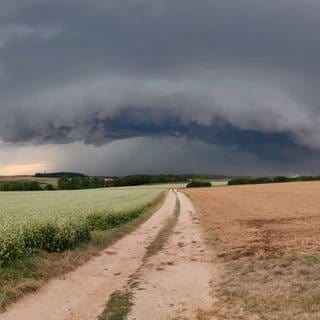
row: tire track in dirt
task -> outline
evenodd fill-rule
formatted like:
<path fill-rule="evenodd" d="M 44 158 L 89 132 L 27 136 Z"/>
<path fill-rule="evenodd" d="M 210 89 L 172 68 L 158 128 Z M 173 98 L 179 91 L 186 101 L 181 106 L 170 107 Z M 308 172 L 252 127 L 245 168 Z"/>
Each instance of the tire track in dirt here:
<path fill-rule="evenodd" d="M 197 213 L 188 197 L 178 191 L 178 196 L 180 203 L 180 214 L 176 225 L 163 250 L 156 255 L 151 257 L 141 268 L 138 275 L 138 285 L 133 291 L 133 307 L 128 317 L 128 320 L 155 320 L 202 319 L 204 320 L 215 319 L 211 314 L 214 301 L 211 287 L 216 271 L 214 267 L 213 260 L 210 249 L 206 245 L 202 237 L 201 231 L 199 227 L 199 219 Z"/>
<path fill-rule="evenodd" d="M 101 314 L 110 295 L 117 290 L 121 290 L 127 283 L 129 276 L 136 272 L 140 265 L 148 246 L 156 236 L 168 217 L 173 215 L 176 202 L 176 196 L 174 192 L 170 191 L 162 207 L 146 222 L 133 232 L 118 241 L 113 245 L 104 250 L 99 256 L 94 258 L 87 263 L 62 278 L 51 281 L 36 293 L 28 295 L 13 305 L 8 308 L 7 312 L 0 314 L 0 320 L 92 320 L 97 318 Z"/>

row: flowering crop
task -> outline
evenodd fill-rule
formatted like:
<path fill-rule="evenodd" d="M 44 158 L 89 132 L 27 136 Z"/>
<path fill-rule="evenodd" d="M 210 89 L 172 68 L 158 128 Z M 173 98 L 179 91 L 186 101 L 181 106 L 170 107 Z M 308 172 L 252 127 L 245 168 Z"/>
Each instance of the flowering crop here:
<path fill-rule="evenodd" d="M 164 188 L 161 186 L 157 187 L 115 188 L 87 190 L 28 192 L 12 192 L 0 193 L 0 265 L 19 257 L 28 255 L 39 248 L 50 252 L 68 249 L 80 242 L 90 238 L 90 230 L 105 230 L 116 226 L 138 216 L 143 210 L 147 206 L 159 197 Z"/>

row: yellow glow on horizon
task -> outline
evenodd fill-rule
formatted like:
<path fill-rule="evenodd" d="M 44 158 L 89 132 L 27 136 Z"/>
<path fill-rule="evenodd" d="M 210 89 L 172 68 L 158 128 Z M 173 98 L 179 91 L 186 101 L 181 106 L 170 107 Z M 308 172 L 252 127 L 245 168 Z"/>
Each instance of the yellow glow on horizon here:
<path fill-rule="evenodd" d="M 33 163 L 31 164 L 16 164 L 4 165 L 0 165 L 0 175 L 6 176 L 15 175 L 32 175 L 38 172 L 48 171 L 48 166 L 47 164 L 39 163 Z"/>

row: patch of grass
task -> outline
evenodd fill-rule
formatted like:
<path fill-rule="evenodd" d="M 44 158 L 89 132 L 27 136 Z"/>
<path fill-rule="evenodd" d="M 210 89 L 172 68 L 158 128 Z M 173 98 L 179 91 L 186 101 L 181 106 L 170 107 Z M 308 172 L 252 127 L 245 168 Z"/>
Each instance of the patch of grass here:
<path fill-rule="evenodd" d="M 180 202 L 178 198 L 177 197 L 175 211 L 173 216 L 170 217 L 166 220 L 165 224 L 161 229 L 154 240 L 151 243 L 148 247 L 146 253 L 144 257 L 144 261 L 145 260 L 150 257 L 155 255 L 162 250 L 169 237 L 173 230 L 177 222 L 180 212 Z"/>
<path fill-rule="evenodd" d="M 316 311 L 319 311 L 320 299 L 320 295 L 319 293 L 315 293 L 307 296 L 302 299 L 302 307 L 305 312 L 312 313 Z"/>
<path fill-rule="evenodd" d="M 295 255 L 260 260 L 256 258 L 243 258 L 230 262 L 223 263 L 225 271 L 224 278 L 220 284 L 217 296 L 218 300 L 215 312 L 219 319 L 241 319 L 240 315 L 245 319 L 257 319 L 278 320 L 282 319 L 299 320 L 315 320 L 320 318 L 320 254 L 311 256 Z"/>
<path fill-rule="evenodd" d="M 95 231 L 91 233 L 91 240 L 81 244 L 74 249 L 61 252 L 50 253 L 43 251 L 37 251 L 31 256 L 16 260 L 9 263 L 6 266 L 0 267 L 0 312 L 5 310 L 8 305 L 14 302 L 28 292 L 33 292 L 37 290 L 48 280 L 69 272 L 88 261 L 92 257 L 98 255 L 100 251 L 134 230 L 140 225 L 148 219 L 161 204 L 164 199 L 164 192 L 153 203 L 146 207 L 142 214 L 134 219 L 118 227 L 104 231 Z"/>
<path fill-rule="evenodd" d="M 131 301 L 132 295 L 129 291 L 115 291 L 111 296 L 103 313 L 98 319 L 101 320 L 125 320 L 131 309 L 132 305 L 133 305 Z"/>

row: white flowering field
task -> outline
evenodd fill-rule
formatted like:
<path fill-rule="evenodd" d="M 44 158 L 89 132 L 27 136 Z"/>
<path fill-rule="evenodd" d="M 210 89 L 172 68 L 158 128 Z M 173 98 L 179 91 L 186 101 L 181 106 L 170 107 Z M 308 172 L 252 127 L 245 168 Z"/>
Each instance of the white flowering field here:
<path fill-rule="evenodd" d="M 143 209 L 157 199 L 164 190 L 163 186 L 156 187 L 141 187 L 111 188 L 88 190 L 56 191 L 14 192 L 0 192 L 0 265 L 18 257 L 27 255 L 38 249 L 50 251 L 58 251 L 70 248 L 79 242 L 89 239 L 91 230 L 103 230 L 114 227 L 139 215 Z"/>

